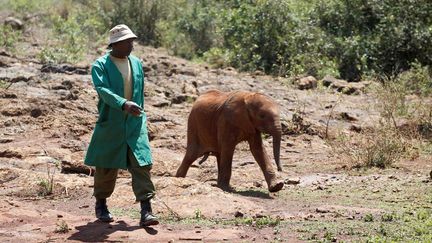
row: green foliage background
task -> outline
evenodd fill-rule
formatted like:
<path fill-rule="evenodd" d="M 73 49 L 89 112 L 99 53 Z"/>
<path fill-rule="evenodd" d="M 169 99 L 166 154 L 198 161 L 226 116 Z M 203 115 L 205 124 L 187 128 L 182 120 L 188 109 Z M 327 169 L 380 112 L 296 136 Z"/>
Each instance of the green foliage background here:
<path fill-rule="evenodd" d="M 130 26 L 143 44 L 166 48 L 176 55 L 190 59 L 204 60 L 218 67 L 231 66 L 247 71 L 260 70 L 266 73 L 283 76 L 302 75 L 307 74 L 321 78 L 328 74 L 352 81 L 357 81 L 374 75 L 391 78 L 411 69 L 424 70 L 431 76 L 432 51 L 432 2 L 428 0 L 330 0 L 326 1 L 314 0 L 155 0 L 101 0 L 93 1 L 71 0 L 3 0 L 1 9 L 14 11 L 19 17 L 31 13 L 44 13 L 44 24 L 50 28 L 60 43 L 45 46 L 40 56 L 42 62 L 70 62 L 79 61 L 89 47 L 102 46 L 107 37 L 107 31 L 116 24 L 124 23 Z M 11 39 L 1 35 L 0 43 L 10 46 Z"/>

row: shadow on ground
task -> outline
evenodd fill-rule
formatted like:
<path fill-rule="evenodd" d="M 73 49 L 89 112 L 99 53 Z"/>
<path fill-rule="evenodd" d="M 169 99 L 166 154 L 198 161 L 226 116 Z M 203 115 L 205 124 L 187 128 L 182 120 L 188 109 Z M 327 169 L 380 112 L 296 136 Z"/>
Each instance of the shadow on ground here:
<path fill-rule="evenodd" d="M 104 242 L 108 239 L 110 234 L 119 231 L 126 231 L 128 232 L 136 230 L 143 229 L 142 227 L 138 226 L 132 226 L 128 225 L 125 221 L 121 220 L 113 223 L 106 223 L 98 221 L 90 222 L 85 225 L 75 227 L 78 231 L 70 236 L 67 240 L 73 240 L 85 242 Z M 159 232 L 153 228 L 149 227 L 145 227 L 146 232 L 151 235 L 155 235 Z"/>

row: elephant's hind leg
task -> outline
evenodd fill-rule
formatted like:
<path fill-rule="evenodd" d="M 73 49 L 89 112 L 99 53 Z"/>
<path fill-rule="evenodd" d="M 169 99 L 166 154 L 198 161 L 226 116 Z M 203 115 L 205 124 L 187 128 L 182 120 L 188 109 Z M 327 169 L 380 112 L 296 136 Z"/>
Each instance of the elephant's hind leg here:
<path fill-rule="evenodd" d="M 199 156 L 198 146 L 188 146 L 187 149 L 186 153 L 183 159 L 181 164 L 176 173 L 176 177 L 185 177 L 187 174 L 189 168 L 192 164 L 200 155 Z"/>
<path fill-rule="evenodd" d="M 217 157 L 218 167 L 218 177 L 217 181 L 218 187 L 225 191 L 231 191 L 232 189 L 230 185 L 230 181 L 232 172 L 232 162 L 235 146 L 235 145 L 231 146 L 227 146 L 222 148 L 220 156 Z"/>

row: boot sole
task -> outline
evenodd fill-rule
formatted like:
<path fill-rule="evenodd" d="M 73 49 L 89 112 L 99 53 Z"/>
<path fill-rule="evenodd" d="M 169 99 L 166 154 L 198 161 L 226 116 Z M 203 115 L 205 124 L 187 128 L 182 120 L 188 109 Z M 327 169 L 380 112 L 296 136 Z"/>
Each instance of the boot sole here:
<path fill-rule="evenodd" d="M 150 220 L 152 221 L 147 221 L 143 223 L 140 223 L 140 226 L 145 227 L 149 226 L 158 225 L 159 223 L 159 221 L 155 220 Z"/>
<path fill-rule="evenodd" d="M 103 219 L 99 218 L 97 219 L 101 222 L 109 223 L 107 222 L 112 222 L 115 220 L 113 218 L 109 219 Z"/>

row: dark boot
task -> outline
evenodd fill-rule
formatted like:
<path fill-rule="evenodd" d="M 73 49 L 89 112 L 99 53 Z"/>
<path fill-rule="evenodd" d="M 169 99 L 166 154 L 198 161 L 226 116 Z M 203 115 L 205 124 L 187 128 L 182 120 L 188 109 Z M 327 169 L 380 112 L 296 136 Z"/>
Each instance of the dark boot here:
<path fill-rule="evenodd" d="M 111 214 L 108 210 L 106 202 L 106 199 L 98 199 L 96 200 L 95 211 L 96 216 L 100 221 L 105 222 L 112 222 L 113 220 L 113 218 Z"/>
<path fill-rule="evenodd" d="M 151 203 L 150 205 L 150 200 L 140 201 L 141 207 L 141 213 L 140 226 L 145 227 L 154 225 L 158 225 L 159 223 L 158 219 L 152 214 Z"/>

